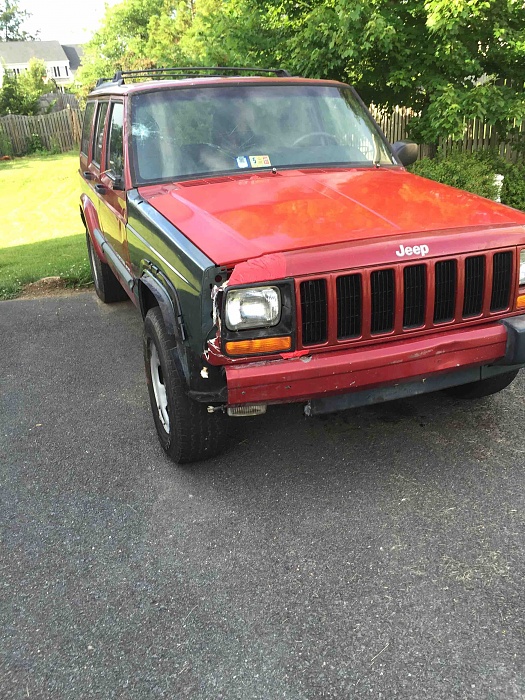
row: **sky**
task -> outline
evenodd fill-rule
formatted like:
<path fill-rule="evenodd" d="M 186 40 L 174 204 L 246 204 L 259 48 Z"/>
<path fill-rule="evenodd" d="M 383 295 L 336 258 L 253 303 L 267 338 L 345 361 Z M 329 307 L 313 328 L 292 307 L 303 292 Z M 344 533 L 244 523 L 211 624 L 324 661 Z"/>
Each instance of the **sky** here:
<path fill-rule="evenodd" d="M 73 43 L 86 43 L 97 29 L 105 12 L 105 5 L 115 5 L 120 0 L 19 0 L 19 8 L 27 11 L 32 15 L 23 25 L 22 29 L 32 34 L 39 30 L 39 40 L 57 40 L 62 44 Z"/>

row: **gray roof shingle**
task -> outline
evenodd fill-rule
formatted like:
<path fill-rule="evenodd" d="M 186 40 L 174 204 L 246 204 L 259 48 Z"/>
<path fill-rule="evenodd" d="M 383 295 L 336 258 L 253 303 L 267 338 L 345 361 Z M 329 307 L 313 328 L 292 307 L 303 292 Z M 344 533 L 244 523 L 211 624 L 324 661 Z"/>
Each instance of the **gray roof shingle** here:
<path fill-rule="evenodd" d="M 8 41 L 6 42 L 0 42 L 0 58 L 4 61 L 7 66 L 20 63 L 23 64 L 27 63 L 33 58 L 39 59 L 50 62 L 68 61 L 68 58 L 62 47 L 58 41 Z"/>
<path fill-rule="evenodd" d="M 70 67 L 73 72 L 77 70 L 81 63 L 81 59 L 83 55 L 83 45 L 79 44 L 72 45 L 61 45 L 70 62 Z"/>

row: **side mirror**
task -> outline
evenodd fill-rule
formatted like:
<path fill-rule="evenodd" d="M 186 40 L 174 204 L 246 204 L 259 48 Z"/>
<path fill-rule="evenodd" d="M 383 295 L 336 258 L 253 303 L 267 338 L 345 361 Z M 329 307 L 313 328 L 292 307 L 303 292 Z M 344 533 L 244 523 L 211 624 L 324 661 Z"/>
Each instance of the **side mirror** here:
<path fill-rule="evenodd" d="M 413 163 L 417 160 L 419 147 L 416 143 L 404 140 L 395 142 L 392 146 L 392 149 L 397 160 L 400 161 L 403 166 L 407 166 Z"/>

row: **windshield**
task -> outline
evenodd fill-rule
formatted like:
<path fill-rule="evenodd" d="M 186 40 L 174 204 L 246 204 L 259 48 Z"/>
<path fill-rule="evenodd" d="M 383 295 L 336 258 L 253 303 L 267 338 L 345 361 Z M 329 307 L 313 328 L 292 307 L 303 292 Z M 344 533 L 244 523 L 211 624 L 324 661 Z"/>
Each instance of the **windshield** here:
<path fill-rule="evenodd" d="M 372 166 L 376 163 L 392 165 L 394 161 L 376 127 L 350 89 L 328 86 L 287 84 L 269 85 L 218 86 L 186 89 L 161 90 L 134 95 L 132 101 L 132 143 L 134 179 L 139 184 L 190 178 L 222 173 L 237 173 L 252 169 L 328 166 L 333 165 Z"/>

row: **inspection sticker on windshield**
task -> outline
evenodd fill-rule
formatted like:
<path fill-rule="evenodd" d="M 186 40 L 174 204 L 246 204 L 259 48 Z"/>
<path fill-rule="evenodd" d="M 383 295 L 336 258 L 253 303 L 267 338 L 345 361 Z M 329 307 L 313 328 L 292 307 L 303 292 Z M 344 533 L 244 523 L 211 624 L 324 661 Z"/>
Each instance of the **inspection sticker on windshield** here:
<path fill-rule="evenodd" d="M 270 159 L 268 155 L 257 155 L 253 156 L 249 156 L 250 164 L 252 168 L 266 167 L 271 165 Z"/>
<path fill-rule="evenodd" d="M 244 156 L 240 156 L 236 158 L 238 168 L 245 168 L 249 167 L 248 159 Z"/>

